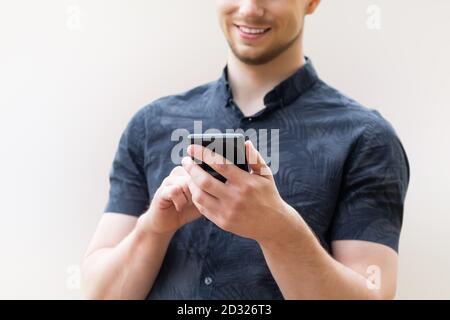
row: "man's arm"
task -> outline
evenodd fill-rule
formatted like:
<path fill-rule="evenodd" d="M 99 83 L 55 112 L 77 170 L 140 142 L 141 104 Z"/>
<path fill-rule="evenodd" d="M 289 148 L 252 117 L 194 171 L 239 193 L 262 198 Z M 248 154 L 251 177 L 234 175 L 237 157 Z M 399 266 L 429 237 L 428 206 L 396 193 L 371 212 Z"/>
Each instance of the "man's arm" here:
<path fill-rule="evenodd" d="M 158 273 L 167 249 L 171 236 L 147 232 L 140 226 L 136 217 L 120 214 L 107 213 L 103 215 L 93 239 L 85 256 L 82 267 L 83 271 L 83 288 L 86 298 L 91 299 L 144 299 L 150 290 Z"/>
<path fill-rule="evenodd" d="M 282 199 L 279 194 L 269 168 L 262 157 L 250 142 L 246 142 L 247 157 L 251 170 L 250 174 L 229 163 L 230 162 L 204 147 L 193 145 L 188 148 L 188 153 L 197 159 L 205 162 L 227 179 L 226 185 L 214 178 L 188 157 L 183 159 L 183 165 L 191 177 L 189 185 L 193 201 L 201 213 L 222 229 L 256 241 L 261 247 L 269 267 L 277 283 L 286 299 L 384 299 L 393 298 L 395 294 L 397 265 L 397 255 L 393 249 L 375 243 L 350 240 L 333 241 L 332 246 L 333 256 L 329 255 L 319 242 L 299 213 Z M 365 276 L 366 271 L 374 273 Z"/>
<path fill-rule="evenodd" d="M 277 237 L 269 241 L 260 243 L 264 255 L 273 276 L 281 290 L 285 299 L 391 299 L 395 298 L 397 267 L 397 253 L 392 249 L 386 246 L 371 242 L 351 240 L 333 241 L 332 246 L 332 257 L 327 253 L 299 215 L 292 215 L 292 226 Z"/>
<path fill-rule="evenodd" d="M 138 218 L 129 215 L 108 213 L 104 214 L 85 256 L 82 268 L 83 280 L 83 287 L 86 297 L 92 299 L 144 299 L 150 291 L 157 276 L 172 236 L 180 227 L 200 217 L 200 213 L 192 203 L 188 185 L 189 177 L 182 167 L 174 168 L 155 193 L 149 210 Z"/>

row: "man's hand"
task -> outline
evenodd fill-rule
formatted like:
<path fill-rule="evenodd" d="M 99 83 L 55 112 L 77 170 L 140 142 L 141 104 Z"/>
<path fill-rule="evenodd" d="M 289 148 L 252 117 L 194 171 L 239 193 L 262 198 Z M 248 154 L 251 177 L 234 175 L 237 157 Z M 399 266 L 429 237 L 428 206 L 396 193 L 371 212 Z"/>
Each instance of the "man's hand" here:
<path fill-rule="evenodd" d="M 149 231 L 156 234 L 171 234 L 184 225 L 202 216 L 192 202 L 192 196 L 188 187 L 190 177 L 182 166 L 177 166 L 172 171 L 169 176 L 164 179 L 161 185 L 156 192 L 148 211 L 139 218 L 138 225 L 144 232 Z"/>
<path fill-rule="evenodd" d="M 283 230 L 287 222 L 287 217 L 295 214 L 293 209 L 281 198 L 275 184 L 272 173 L 262 157 L 250 141 L 246 141 L 246 148 L 247 159 L 251 169 L 250 173 L 244 171 L 231 163 L 226 159 L 208 149 L 198 145 L 189 145 L 188 152 L 191 156 L 206 163 L 227 179 L 226 183 L 221 182 L 213 177 L 188 157 L 183 158 L 182 164 L 191 178 L 188 185 L 191 193 L 193 202 L 202 214 L 222 229 L 259 242 L 275 238 L 277 234 Z"/>
<path fill-rule="evenodd" d="M 185 224 L 202 216 L 192 202 L 188 184 L 190 177 L 182 167 L 178 165 L 164 180 L 156 192 L 148 211 L 138 218 L 126 214 L 112 213 L 103 216 L 83 261 L 83 289 L 86 297 L 93 299 L 145 299 L 151 289 L 158 274 L 171 239 L 176 230 Z"/>

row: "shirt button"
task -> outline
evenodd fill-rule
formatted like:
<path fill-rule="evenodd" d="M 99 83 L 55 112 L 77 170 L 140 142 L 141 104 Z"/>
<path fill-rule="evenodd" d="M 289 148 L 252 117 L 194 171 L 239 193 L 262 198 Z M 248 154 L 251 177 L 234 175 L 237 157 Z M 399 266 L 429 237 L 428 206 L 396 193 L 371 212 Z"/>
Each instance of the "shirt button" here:
<path fill-rule="evenodd" d="M 249 119 L 248 117 L 248 121 L 251 122 L 252 120 L 251 116 Z"/>
<path fill-rule="evenodd" d="M 211 277 L 205 277 L 204 280 L 204 282 L 206 285 L 210 285 L 212 282 L 213 281 Z"/>

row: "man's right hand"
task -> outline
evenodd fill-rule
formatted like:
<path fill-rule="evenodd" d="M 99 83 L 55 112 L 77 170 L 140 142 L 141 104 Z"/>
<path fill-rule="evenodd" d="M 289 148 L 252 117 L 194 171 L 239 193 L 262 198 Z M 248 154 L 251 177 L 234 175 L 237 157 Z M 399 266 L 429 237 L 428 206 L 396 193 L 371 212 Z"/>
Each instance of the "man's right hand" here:
<path fill-rule="evenodd" d="M 172 234 L 184 225 L 200 217 L 200 213 L 193 203 L 191 194 L 188 187 L 190 177 L 182 166 L 177 166 L 171 171 L 170 175 L 165 178 L 155 194 L 148 211 L 139 218 L 137 226 L 144 233 L 149 232 L 163 235 L 168 234 Z"/>

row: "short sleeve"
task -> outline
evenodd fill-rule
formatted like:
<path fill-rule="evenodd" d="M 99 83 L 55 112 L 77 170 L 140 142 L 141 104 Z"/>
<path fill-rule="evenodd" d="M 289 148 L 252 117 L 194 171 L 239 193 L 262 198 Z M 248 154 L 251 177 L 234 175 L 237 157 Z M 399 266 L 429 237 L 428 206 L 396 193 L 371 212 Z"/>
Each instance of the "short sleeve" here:
<path fill-rule="evenodd" d="M 361 240 L 379 243 L 398 251 L 399 239 L 403 218 L 404 202 L 409 182 L 410 170 L 406 153 L 392 126 L 380 116 L 369 125 L 358 139 L 353 151 L 347 160 L 344 172 L 341 190 L 331 230 L 331 240 Z"/>
<path fill-rule="evenodd" d="M 145 116 L 145 108 L 141 108 L 132 118 L 129 122 L 119 141 L 119 144 L 110 170 L 109 177 L 110 187 L 109 192 L 109 196 L 105 210 L 105 212 L 121 213 L 135 216 L 139 216 L 148 209 L 149 201 L 148 191 L 145 170 L 145 152 L 144 148 L 146 135 Z"/>

